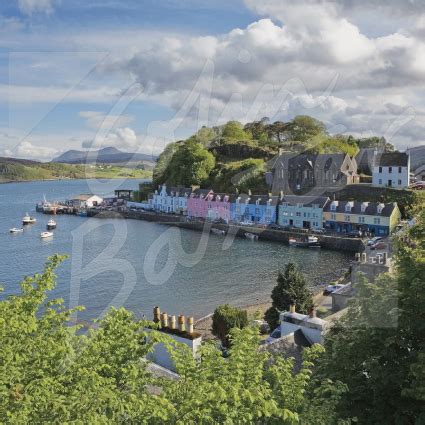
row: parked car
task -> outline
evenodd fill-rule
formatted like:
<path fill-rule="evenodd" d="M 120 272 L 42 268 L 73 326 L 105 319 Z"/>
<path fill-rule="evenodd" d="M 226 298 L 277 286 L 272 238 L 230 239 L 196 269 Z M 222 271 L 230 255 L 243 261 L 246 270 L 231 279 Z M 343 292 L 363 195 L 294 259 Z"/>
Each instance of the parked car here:
<path fill-rule="evenodd" d="M 374 250 L 386 249 L 387 247 L 387 245 L 383 242 L 378 242 L 373 245 L 369 247 L 371 248 L 369 249 Z"/>
<path fill-rule="evenodd" d="M 252 222 L 248 221 L 243 221 L 239 223 L 240 225 L 245 226 L 252 226 L 253 224 Z"/>
<path fill-rule="evenodd" d="M 267 228 L 270 229 L 274 229 L 278 230 L 282 228 L 281 227 L 275 223 L 271 223 L 269 224 L 268 224 Z"/>
<path fill-rule="evenodd" d="M 418 190 L 424 190 L 425 188 L 425 182 L 423 181 L 419 181 L 414 183 L 410 186 L 411 189 Z"/>
<path fill-rule="evenodd" d="M 321 228 L 316 228 L 318 229 L 313 229 L 312 232 L 318 234 L 323 234 L 325 233 L 325 229 Z"/>
<path fill-rule="evenodd" d="M 345 285 L 339 284 L 335 284 L 333 285 L 329 285 L 324 289 L 323 294 L 323 295 L 327 296 L 331 294 L 342 287 L 346 286 Z"/>
<path fill-rule="evenodd" d="M 281 337 L 281 330 L 280 326 L 276 328 L 275 328 L 268 338 L 266 339 L 266 343 L 270 343 L 277 339 Z"/>
<path fill-rule="evenodd" d="M 377 236 L 373 238 L 369 240 L 368 239 L 367 245 L 370 246 L 374 245 L 375 244 L 379 241 L 383 239 L 382 237 Z"/>
<path fill-rule="evenodd" d="M 355 231 L 351 231 L 348 233 L 348 237 L 355 238 L 361 238 L 363 234 L 362 233 L 360 230 L 353 230 Z"/>

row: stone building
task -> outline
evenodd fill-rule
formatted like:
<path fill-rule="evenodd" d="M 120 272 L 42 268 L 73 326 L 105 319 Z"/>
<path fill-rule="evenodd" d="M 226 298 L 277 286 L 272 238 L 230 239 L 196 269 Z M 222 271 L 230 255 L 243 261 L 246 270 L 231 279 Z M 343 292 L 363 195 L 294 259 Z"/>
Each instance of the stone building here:
<path fill-rule="evenodd" d="M 268 177 L 272 187 L 273 194 L 278 194 L 283 191 L 286 194 L 307 194 L 309 193 L 318 195 L 327 192 L 332 192 L 337 191 L 349 184 L 358 183 L 359 179 L 357 172 L 357 164 L 355 159 L 344 153 L 330 154 L 289 153 L 278 157 L 273 166 L 271 174 Z"/>

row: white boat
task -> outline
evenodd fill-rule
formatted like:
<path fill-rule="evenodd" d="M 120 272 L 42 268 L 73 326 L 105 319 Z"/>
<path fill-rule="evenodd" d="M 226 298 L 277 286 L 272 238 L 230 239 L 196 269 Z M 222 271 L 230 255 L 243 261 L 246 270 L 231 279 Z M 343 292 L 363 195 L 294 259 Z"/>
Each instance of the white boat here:
<path fill-rule="evenodd" d="M 40 235 L 40 238 L 44 239 L 48 238 L 53 237 L 53 233 L 51 232 L 46 231 L 44 233 L 43 231 Z"/>
<path fill-rule="evenodd" d="M 258 235 L 251 233 L 247 232 L 244 234 L 247 239 L 254 240 L 258 240 Z"/>
<path fill-rule="evenodd" d="M 50 219 L 47 224 L 47 228 L 48 230 L 55 229 L 57 225 L 56 221 L 52 219 Z"/>
<path fill-rule="evenodd" d="M 25 225 L 32 224 L 36 222 L 36 219 L 32 217 L 27 213 L 26 214 L 23 218 L 22 221 L 23 225 Z"/>
<path fill-rule="evenodd" d="M 24 229 L 22 228 L 12 228 L 8 231 L 10 231 L 10 233 L 22 233 Z"/>
<path fill-rule="evenodd" d="M 218 228 L 213 228 L 212 227 L 211 232 L 218 235 L 224 235 L 226 234 L 225 230 L 217 229 Z"/>
<path fill-rule="evenodd" d="M 315 236 L 308 236 L 308 238 L 303 240 L 298 240 L 294 238 L 293 237 L 289 238 L 289 244 L 290 246 L 301 247 L 316 248 L 320 248 L 320 246 L 319 239 Z"/>

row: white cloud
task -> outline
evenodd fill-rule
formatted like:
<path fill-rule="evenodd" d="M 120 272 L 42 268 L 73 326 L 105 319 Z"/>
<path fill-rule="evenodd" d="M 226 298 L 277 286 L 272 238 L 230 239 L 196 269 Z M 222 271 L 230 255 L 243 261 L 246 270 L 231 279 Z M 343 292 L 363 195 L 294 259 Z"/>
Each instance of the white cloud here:
<path fill-rule="evenodd" d="M 39 13 L 50 14 L 54 11 L 55 0 L 18 0 L 18 5 L 22 13 L 27 15 L 31 15 L 35 13 Z"/>
<path fill-rule="evenodd" d="M 30 141 L 24 140 L 17 145 L 13 148 L 4 149 L 3 154 L 9 157 L 14 157 L 30 159 L 45 160 L 49 160 L 58 153 L 57 149 L 44 146 L 34 145 Z"/>
<path fill-rule="evenodd" d="M 130 123 L 134 120 L 134 117 L 127 115 L 107 115 L 101 112 L 95 111 L 79 111 L 79 116 L 85 119 L 88 126 L 93 129 L 97 130 L 101 128 L 110 129 L 116 127 L 121 127 L 126 125 Z"/>

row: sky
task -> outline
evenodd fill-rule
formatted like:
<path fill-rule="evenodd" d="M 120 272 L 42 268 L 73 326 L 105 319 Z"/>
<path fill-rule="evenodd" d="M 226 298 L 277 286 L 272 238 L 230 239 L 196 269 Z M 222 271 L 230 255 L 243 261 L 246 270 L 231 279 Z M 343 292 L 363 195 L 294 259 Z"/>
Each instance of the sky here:
<path fill-rule="evenodd" d="M 247 122 L 267 116 L 272 120 L 287 121 L 299 114 L 311 115 L 323 121 L 331 133 L 352 134 L 358 137 L 383 136 L 401 150 L 425 143 L 425 0 L 338 0 L 261 0 L 9 0 L 0 3 L 0 155 L 48 161 L 68 149 L 94 149 L 113 146 L 125 151 L 158 155 L 168 143 L 187 137 L 203 125 L 218 125 L 232 119 Z"/>

